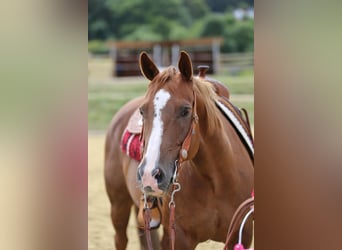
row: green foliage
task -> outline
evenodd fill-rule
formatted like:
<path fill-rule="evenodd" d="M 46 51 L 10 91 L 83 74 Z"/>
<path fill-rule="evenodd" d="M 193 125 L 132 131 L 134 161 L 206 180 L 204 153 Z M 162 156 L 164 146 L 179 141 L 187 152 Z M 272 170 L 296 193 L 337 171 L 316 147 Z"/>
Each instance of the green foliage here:
<path fill-rule="evenodd" d="M 188 29 L 185 28 L 185 27 L 177 25 L 177 23 L 172 23 L 171 30 L 170 29 L 169 39 L 172 40 L 180 40 L 189 38 L 193 38 L 195 36 L 192 36 Z"/>
<path fill-rule="evenodd" d="M 201 18 L 206 15 L 209 14 L 209 8 L 205 2 L 203 1 L 205 0 L 184 0 L 184 5 L 188 10 L 188 11 L 194 21 L 195 20 Z"/>
<path fill-rule="evenodd" d="M 108 54 L 109 50 L 105 43 L 105 42 L 98 40 L 93 40 L 88 42 L 88 51 L 93 54 Z"/>
<path fill-rule="evenodd" d="M 204 19 L 200 25 L 201 29 L 199 32 L 199 37 L 212 37 L 223 36 L 224 40 L 221 51 L 226 53 L 233 52 L 249 52 L 254 51 L 254 20 L 247 19 L 240 21 L 235 20 L 232 14 L 229 12 L 224 15 L 220 14 L 215 14 L 209 15 Z"/>
<path fill-rule="evenodd" d="M 222 15 L 213 14 L 213 15 L 208 16 L 204 22 L 203 27 L 203 29 L 200 35 L 200 36 L 207 37 L 213 37 L 222 36 L 222 35 L 224 32 L 225 27 L 224 18 Z"/>
<path fill-rule="evenodd" d="M 168 20 L 166 17 L 161 16 L 157 16 L 152 24 L 152 27 L 155 33 L 160 34 L 163 40 L 168 40 L 170 39 L 169 35 L 171 32 L 172 25 Z"/>
<path fill-rule="evenodd" d="M 254 20 L 250 20 L 236 21 L 232 14 L 231 10 L 242 5 L 249 6 L 254 5 L 253 1 L 247 0 L 161 0 L 157 1 L 153 0 L 89 0 L 88 19 L 88 24 L 89 30 L 88 41 L 97 40 L 142 40 L 149 41 L 176 40 L 192 38 L 219 36 L 224 38 L 224 43 L 221 49 L 224 52 L 242 52 L 253 51 L 253 42 Z M 102 51 L 96 48 L 98 41 L 89 47 L 94 51 Z"/>
<path fill-rule="evenodd" d="M 229 9 L 231 9 L 246 6 L 254 6 L 254 0 L 206 0 L 206 4 L 207 4 L 211 11 L 216 12 L 222 13 Z"/>
<path fill-rule="evenodd" d="M 133 31 L 133 32 L 126 36 L 125 37 L 126 40 L 130 40 L 134 41 L 138 40 L 151 41 L 160 41 L 162 40 L 162 36 L 153 31 L 151 27 L 147 25 L 142 25 L 138 27 Z"/>
<path fill-rule="evenodd" d="M 104 40 L 111 36 L 113 36 L 115 32 L 114 33 L 110 26 L 112 19 L 111 14 L 112 16 L 112 14 L 106 0 L 89 0 L 88 3 L 88 40 L 92 40 L 97 39 Z"/>
<path fill-rule="evenodd" d="M 119 39 L 125 39 L 133 33 L 142 25 L 145 26 L 149 26 L 148 30 L 152 30 L 153 36 L 159 36 L 163 39 L 168 39 L 171 26 L 170 22 L 176 21 L 178 25 L 185 26 L 189 26 L 191 22 L 190 16 L 186 8 L 183 7 L 181 0 L 162 0 L 158 1 L 150 0 L 132 0 L 128 1 L 116 0 L 108 0 L 113 17 L 112 23 L 117 31 L 115 35 Z"/>
<path fill-rule="evenodd" d="M 226 53 L 233 52 L 249 52 L 254 51 L 254 22 L 253 20 L 245 19 L 247 20 L 239 21 L 236 22 L 232 25 L 228 25 L 226 28 L 224 32 L 224 43 L 221 49 L 221 51 Z"/>

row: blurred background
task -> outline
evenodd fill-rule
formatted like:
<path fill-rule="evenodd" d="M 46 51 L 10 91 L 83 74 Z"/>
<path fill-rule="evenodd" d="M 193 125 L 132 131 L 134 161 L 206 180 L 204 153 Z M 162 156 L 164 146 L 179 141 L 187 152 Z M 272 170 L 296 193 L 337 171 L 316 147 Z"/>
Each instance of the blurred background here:
<path fill-rule="evenodd" d="M 243 52 L 253 52 L 254 8 L 254 0 L 171 0 L 167 1 L 137 0 L 126 1 L 114 0 L 90 0 L 88 12 L 88 29 L 89 51 L 94 54 L 107 54 L 109 49 L 106 45 L 106 41 L 111 40 L 138 41 L 154 41 L 181 40 L 194 38 L 213 37 L 217 36 L 225 38 L 220 49 L 222 53 Z"/>
<path fill-rule="evenodd" d="M 121 106 L 133 98 L 144 94 L 147 88 L 148 81 L 142 77 L 139 68 L 138 59 L 141 51 L 147 51 L 160 68 L 172 65 L 177 66 L 180 50 L 186 50 L 192 58 L 195 74 L 197 74 L 197 66 L 203 64 L 210 66 L 209 76 L 224 83 L 230 90 L 232 94 L 231 99 L 237 106 L 246 108 L 249 112 L 251 123 L 254 128 L 254 2 L 250 0 L 218 0 L 214 1 L 204 0 L 163 0 L 159 1 L 145 0 L 89 0 L 88 13 L 88 249 L 113 249 L 114 233 L 110 218 L 110 204 L 105 192 L 103 176 L 104 143 L 106 130 L 112 118 Z M 128 249 L 139 249 L 134 214 L 132 214 L 128 231 L 129 242 Z M 199 245 L 196 249 L 223 249 L 223 244 L 209 241 Z"/>

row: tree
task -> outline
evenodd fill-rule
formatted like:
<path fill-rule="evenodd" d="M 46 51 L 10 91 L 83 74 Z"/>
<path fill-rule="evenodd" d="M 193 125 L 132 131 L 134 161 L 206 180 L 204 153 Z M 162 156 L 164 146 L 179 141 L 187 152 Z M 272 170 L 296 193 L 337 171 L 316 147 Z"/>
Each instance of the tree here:
<path fill-rule="evenodd" d="M 254 21 L 252 20 L 243 20 L 245 21 L 240 21 L 236 22 L 232 25 L 226 26 L 224 33 L 224 42 L 221 50 L 226 53 L 233 52 L 245 52 L 254 51 Z"/>
<path fill-rule="evenodd" d="M 104 40 L 111 36 L 112 32 L 109 23 L 110 25 L 111 19 L 111 11 L 108 5 L 106 0 L 89 0 L 88 3 L 88 40 L 99 39 Z"/>
<path fill-rule="evenodd" d="M 237 8 L 241 6 L 241 4 L 244 4 L 248 6 L 254 6 L 254 0 L 206 0 L 207 5 L 209 6 L 210 10 L 214 12 L 218 12 L 222 13 L 226 11 L 228 8 L 231 9 Z"/>
<path fill-rule="evenodd" d="M 162 0 L 158 1 L 152 0 L 132 0 L 128 1 L 118 0 L 111 0 L 110 5 L 113 16 L 113 26 L 117 30 L 116 35 L 119 39 L 124 39 L 131 34 L 136 32 L 140 25 L 149 26 L 155 32 L 160 35 L 165 39 L 169 36 L 168 31 L 169 33 L 171 25 L 170 22 L 175 22 L 182 26 L 188 27 L 191 23 L 191 18 L 186 8 L 183 7 L 181 0 Z"/>
<path fill-rule="evenodd" d="M 200 35 L 201 36 L 205 37 L 222 36 L 224 32 L 225 23 L 224 22 L 224 18 L 222 15 L 214 14 L 216 15 L 211 15 L 207 17 L 203 25 L 203 29 Z"/>
<path fill-rule="evenodd" d="M 248 20 L 237 21 L 232 14 L 232 9 L 246 4 L 249 6 L 254 5 L 253 0 L 144 0 L 88 0 L 88 41 L 95 40 L 90 47 L 93 51 L 106 51 L 102 48 L 104 41 L 113 38 L 121 40 L 179 40 L 189 38 L 220 36 L 224 36 L 224 42 L 222 48 L 222 52 L 236 52 L 253 51 L 254 33 L 254 20 Z"/>
<path fill-rule="evenodd" d="M 209 15 L 209 8 L 207 4 L 206 5 L 205 0 L 183 0 L 184 4 L 184 6 L 188 11 L 191 16 L 192 20 L 196 20 L 205 17 L 208 13 Z"/>

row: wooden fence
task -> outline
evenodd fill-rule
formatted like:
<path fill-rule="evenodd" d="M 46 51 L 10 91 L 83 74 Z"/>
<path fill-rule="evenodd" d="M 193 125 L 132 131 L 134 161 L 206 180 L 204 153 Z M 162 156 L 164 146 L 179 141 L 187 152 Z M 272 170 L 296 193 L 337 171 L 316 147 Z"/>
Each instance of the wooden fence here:
<path fill-rule="evenodd" d="M 244 70 L 249 70 L 253 69 L 254 65 L 254 53 L 232 53 L 230 54 L 219 54 L 218 60 L 217 71 L 216 73 L 221 74 L 230 74 L 234 75 Z M 89 75 L 93 77 L 110 77 L 112 74 L 113 68 L 116 68 L 115 62 L 109 57 L 104 57 L 90 56 L 88 62 Z M 209 59 L 210 59 L 211 55 L 207 55 L 201 54 L 190 53 L 191 57 L 194 61 L 193 63 L 195 74 L 197 74 L 197 65 L 201 64 L 208 65 L 212 66 Z M 140 75 L 140 71 L 138 63 L 138 51 L 133 59 L 133 62 L 131 57 L 121 59 L 129 62 L 125 67 L 131 68 L 135 72 L 130 75 Z M 208 73 L 212 73 L 212 68 Z M 130 59 L 131 61 L 127 60 Z"/>
<path fill-rule="evenodd" d="M 254 67 L 254 54 L 253 52 L 251 53 L 238 53 L 220 54 L 218 69 L 218 73 L 223 74 L 228 73 L 232 74 L 236 74 L 243 70 L 247 70 L 255 68 Z"/>

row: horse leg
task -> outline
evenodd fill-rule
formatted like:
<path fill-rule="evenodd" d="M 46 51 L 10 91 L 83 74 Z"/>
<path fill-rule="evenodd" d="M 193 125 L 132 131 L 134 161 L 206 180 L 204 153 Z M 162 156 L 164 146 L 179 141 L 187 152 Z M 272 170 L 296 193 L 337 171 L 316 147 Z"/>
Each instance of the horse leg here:
<path fill-rule="evenodd" d="M 111 211 L 111 215 L 112 221 L 115 231 L 115 246 L 117 250 L 122 250 L 126 249 L 128 240 L 126 232 L 127 227 L 129 219 L 132 203 L 133 202 L 129 202 L 125 201 L 127 202 L 116 203 L 112 204 Z"/>
<path fill-rule="evenodd" d="M 112 155 L 120 155 L 118 154 L 111 154 L 107 153 L 105 157 L 105 181 L 107 193 L 111 204 L 111 215 L 112 223 L 114 227 L 115 231 L 114 243 L 117 250 L 122 250 L 126 249 L 128 240 L 126 232 L 127 227 L 133 202 L 129 194 L 129 192 L 126 186 L 124 173 L 123 172 L 123 162 L 116 157 L 112 157 Z M 121 149 L 117 149 L 118 152 Z"/>
<path fill-rule="evenodd" d="M 192 237 L 186 237 L 186 236 L 182 230 L 176 225 L 175 240 L 175 249 L 180 250 L 186 249 L 188 250 L 192 250 L 196 248 L 197 243 L 190 238 Z M 162 244 L 162 249 L 171 249 L 171 243 L 169 233 L 170 233 L 169 230 L 168 226 L 163 228 L 163 236 L 161 246 Z"/>
<path fill-rule="evenodd" d="M 169 249 L 170 247 L 170 239 L 168 233 L 168 229 L 165 227 L 163 227 L 163 234 L 161 243 L 162 247 L 162 249 Z"/>

